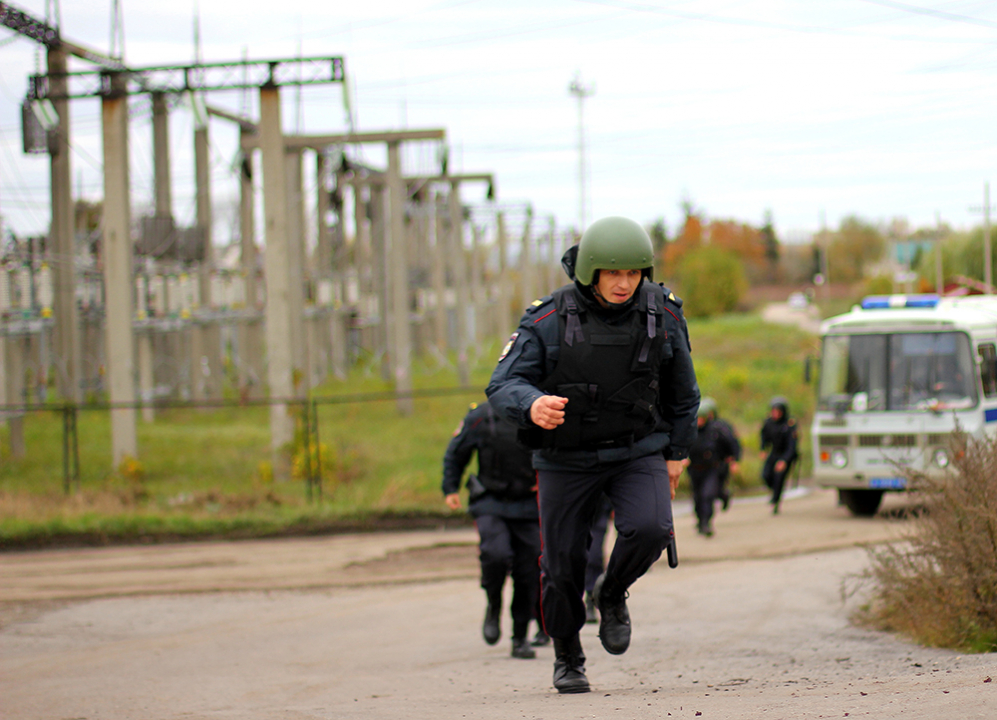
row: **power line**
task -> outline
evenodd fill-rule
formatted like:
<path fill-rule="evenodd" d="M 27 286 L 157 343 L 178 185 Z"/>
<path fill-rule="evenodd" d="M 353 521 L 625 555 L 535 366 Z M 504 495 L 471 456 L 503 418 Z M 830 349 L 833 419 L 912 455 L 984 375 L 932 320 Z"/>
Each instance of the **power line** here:
<path fill-rule="evenodd" d="M 916 6 L 891 0 L 860 0 L 863 2 L 915 14 L 956 22 L 997 29 L 997 22 L 982 19 L 935 9 Z"/>

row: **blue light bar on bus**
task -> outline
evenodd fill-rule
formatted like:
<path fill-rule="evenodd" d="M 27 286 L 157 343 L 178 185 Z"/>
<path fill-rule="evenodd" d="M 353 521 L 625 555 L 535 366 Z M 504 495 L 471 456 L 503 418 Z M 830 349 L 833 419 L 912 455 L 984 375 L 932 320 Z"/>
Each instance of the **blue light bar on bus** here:
<path fill-rule="evenodd" d="M 861 305 L 862 309 L 886 309 L 909 308 L 933 308 L 937 306 L 940 297 L 936 294 L 916 294 L 912 295 L 886 295 L 868 296 L 862 300 Z"/>

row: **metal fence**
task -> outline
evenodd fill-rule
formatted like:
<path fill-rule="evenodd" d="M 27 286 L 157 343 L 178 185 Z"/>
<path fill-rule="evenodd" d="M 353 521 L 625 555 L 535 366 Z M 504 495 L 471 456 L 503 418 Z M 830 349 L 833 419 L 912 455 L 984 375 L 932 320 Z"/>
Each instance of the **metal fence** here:
<path fill-rule="evenodd" d="M 300 414 L 301 441 L 305 448 L 305 489 L 308 502 L 322 499 L 323 491 L 321 469 L 322 465 L 320 429 L 318 408 L 324 405 L 342 405 L 481 394 L 481 388 L 462 386 L 416 390 L 404 393 L 390 391 L 335 395 L 282 398 L 255 398 L 185 401 L 158 400 L 154 402 L 140 401 L 129 403 L 92 402 L 78 404 L 66 403 L 37 403 L 14 405 L 0 405 L 0 419 L 21 418 L 25 415 L 51 413 L 62 417 L 62 440 L 61 444 L 63 491 L 67 495 L 81 488 L 81 465 L 78 427 L 81 414 L 107 412 L 120 409 L 187 410 L 200 410 L 282 406 L 297 409 Z"/>

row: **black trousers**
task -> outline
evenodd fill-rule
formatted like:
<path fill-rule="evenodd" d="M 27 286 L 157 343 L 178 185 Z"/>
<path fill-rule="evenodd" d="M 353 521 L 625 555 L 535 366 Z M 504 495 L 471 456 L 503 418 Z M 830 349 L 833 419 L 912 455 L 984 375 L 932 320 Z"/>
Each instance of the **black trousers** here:
<path fill-rule="evenodd" d="M 543 548 L 541 559 L 541 602 L 544 626 L 547 633 L 555 639 L 570 639 L 585 625 L 585 611 L 583 597 L 592 521 L 604 491 L 612 505 L 617 536 L 606 569 L 607 583 L 624 590 L 645 573 L 661 555 L 673 533 L 670 491 L 666 461 L 658 454 L 595 471 L 553 470 L 538 470 L 539 499 Z"/>
<path fill-rule="evenodd" d="M 791 470 L 793 462 L 788 463 L 785 469 L 781 472 L 777 472 L 774 468 L 779 458 L 775 458 L 770 454 L 766 459 L 762 473 L 763 480 L 772 492 L 770 503 L 776 505 L 780 502 L 782 493 L 784 489 L 785 481 Z"/>
<path fill-rule="evenodd" d="M 533 618 L 539 589 L 538 561 L 541 550 L 539 526 L 537 520 L 515 520 L 492 515 L 481 515 L 475 521 L 480 540 L 481 585 L 487 595 L 489 603 L 501 608 L 503 587 L 507 576 L 512 576 L 513 594 L 510 608 L 513 621 L 513 638 L 525 638 L 529 622 Z"/>
<path fill-rule="evenodd" d="M 692 488 L 695 512 L 700 526 L 709 525 L 713 517 L 716 501 L 720 495 L 722 487 L 721 468 L 711 468 L 705 467 L 701 470 L 694 471 L 689 467 L 690 483 Z"/>

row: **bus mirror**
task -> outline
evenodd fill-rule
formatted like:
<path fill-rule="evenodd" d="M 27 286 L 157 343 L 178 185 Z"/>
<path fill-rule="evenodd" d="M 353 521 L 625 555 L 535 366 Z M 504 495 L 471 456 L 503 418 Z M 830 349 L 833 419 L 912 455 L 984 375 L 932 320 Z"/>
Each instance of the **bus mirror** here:
<path fill-rule="evenodd" d="M 814 358 L 810 356 L 806 356 L 804 364 L 804 384 L 810 384 L 812 379 L 812 365 Z"/>

